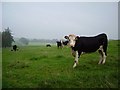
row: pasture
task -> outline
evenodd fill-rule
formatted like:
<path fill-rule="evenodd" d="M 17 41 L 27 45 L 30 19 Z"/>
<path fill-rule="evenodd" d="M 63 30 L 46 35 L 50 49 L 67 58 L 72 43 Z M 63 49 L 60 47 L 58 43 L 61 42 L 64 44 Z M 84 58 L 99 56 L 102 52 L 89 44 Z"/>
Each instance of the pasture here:
<path fill-rule="evenodd" d="M 47 47 L 43 45 L 39 46 L 28 46 L 20 47 L 20 50 L 16 52 L 10 51 L 10 48 L 3 48 L 2 57 L 2 88 L 118 88 L 118 46 L 120 49 L 120 46 L 117 41 L 109 41 L 108 50 L 108 54 L 105 65 L 98 65 L 99 57 L 100 59 L 98 52 L 87 54 L 83 54 L 79 60 L 79 64 L 76 68 L 72 68 L 74 60 L 74 58 L 71 54 L 71 52 L 70 48 L 66 47 L 62 49 L 57 49 L 57 46 Z"/>

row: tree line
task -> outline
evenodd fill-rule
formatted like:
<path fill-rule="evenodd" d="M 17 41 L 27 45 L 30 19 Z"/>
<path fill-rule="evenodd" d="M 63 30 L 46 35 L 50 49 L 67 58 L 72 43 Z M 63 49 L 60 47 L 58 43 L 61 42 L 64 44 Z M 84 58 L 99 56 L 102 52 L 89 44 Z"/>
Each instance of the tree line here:
<path fill-rule="evenodd" d="M 1 32 L 0 33 L 0 47 L 11 47 L 13 42 L 15 43 L 15 41 L 12 34 L 10 28 L 9 30 L 9 26 L 8 28 Z M 23 38 L 21 38 L 18 40 L 26 45 L 28 45 L 29 41 L 28 39 L 21 37 Z"/>
<path fill-rule="evenodd" d="M 17 45 L 21 45 L 19 46 L 24 45 L 28 45 L 30 41 L 31 42 L 35 42 L 46 43 L 57 43 L 55 42 L 59 40 L 55 39 L 51 39 L 53 40 L 45 39 L 28 39 L 23 37 L 19 38 L 17 38 L 13 37 L 12 33 L 9 27 L 5 29 L 3 30 L 5 31 L 0 32 L 0 47 L 4 47 L 2 48 L 7 47 L 11 47 L 11 46 L 16 44 Z"/>

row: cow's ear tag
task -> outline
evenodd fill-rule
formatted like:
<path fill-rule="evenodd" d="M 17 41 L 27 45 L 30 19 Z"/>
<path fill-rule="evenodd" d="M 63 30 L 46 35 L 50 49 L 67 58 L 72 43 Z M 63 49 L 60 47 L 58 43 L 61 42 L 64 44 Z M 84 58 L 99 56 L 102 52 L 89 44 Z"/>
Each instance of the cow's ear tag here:
<path fill-rule="evenodd" d="M 79 36 L 76 36 L 75 40 L 78 40 L 79 38 Z"/>

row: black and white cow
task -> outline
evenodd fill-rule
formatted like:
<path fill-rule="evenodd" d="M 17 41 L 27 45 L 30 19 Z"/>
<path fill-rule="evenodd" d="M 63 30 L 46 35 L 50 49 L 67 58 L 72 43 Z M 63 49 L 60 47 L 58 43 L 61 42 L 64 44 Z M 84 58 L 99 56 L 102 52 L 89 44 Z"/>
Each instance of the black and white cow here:
<path fill-rule="evenodd" d="M 62 48 L 63 47 L 62 42 L 62 40 L 58 41 L 56 41 L 57 45 L 58 48 Z"/>
<path fill-rule="evenodd" d="M 11 52 L 12 51 L 17 51 L 18 49 L 17 45 L 13 45 L 12 48 Z"/>
<path fill-rule="evenodd" d="M 69 41 L 65 41 L 61 40 L 56 42 L 57 43 L 57 47 L 60 48 L 64 48 L 62 47 L 67 45 Z"/>
<path fill-rule="evenodd" d="M 63 41 L 63 43 L 62 43 L 65 47 L 67 45 L 69 41 Z"/>
<path fill-rule="evenodd" d="M 51 45 L 50 44 L 46 44 L 46 47 L 51 47 Z"/>
<path fill-rule="evenodd" d="M 83 53 L 87 53 L 94 52 L 98 50 L 99 54 L 100 52 L 101 58 L 102 59 L 100 59 L 98 64 L 104 64 L 106 59 L 107 54 L 107 50 L 108 42 L 107 35 L 103 33 L 96 36 L 92 37 L 80 37 L 72 34 L 68 36 L 65 36 L 65 39 L 69 40 L 68 46 L 69 45 L 72 49 L 72 53 L 74 57 L 75 55 L 75 61 L 73 67 L 73 68 L 76 67 L 77 63 L 78 65 L 78 60 L 82 52 Z"/>

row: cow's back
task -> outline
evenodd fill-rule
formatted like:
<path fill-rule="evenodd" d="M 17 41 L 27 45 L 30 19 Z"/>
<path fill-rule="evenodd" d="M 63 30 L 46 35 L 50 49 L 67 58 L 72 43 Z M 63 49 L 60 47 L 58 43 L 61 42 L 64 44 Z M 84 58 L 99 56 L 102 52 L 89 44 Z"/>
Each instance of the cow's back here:
<path fill-rule="evenodd" d="M 101 43 L 98 41 L 100 40 L 95 37 L 81 37 L 77 40 L 76 41 L 75 47 L 76 51 L 77 49 L 82 51 L 83 52 L 92 52 L 96 51 L 99 47 Z"/>

